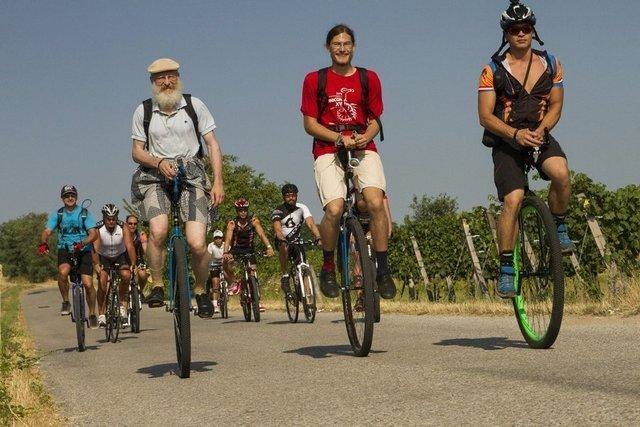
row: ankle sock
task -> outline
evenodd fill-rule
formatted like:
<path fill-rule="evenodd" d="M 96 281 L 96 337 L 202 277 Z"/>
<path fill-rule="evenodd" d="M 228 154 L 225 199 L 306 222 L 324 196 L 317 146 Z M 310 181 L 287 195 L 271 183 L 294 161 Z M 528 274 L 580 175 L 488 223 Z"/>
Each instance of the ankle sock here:
<path fill-rule="evenodd" d="M 335 270 L 334 257 L 334 251 L 327 251 L 323 250 L 323 263 L 322 270 L 328 271 L 332 271 Z"/>
<path fill-rule="evenodd" d="M 500 265 L 503 266 L 512 266 L 513 264 L 513 251 L 502 251 L 500 254 Z"/>

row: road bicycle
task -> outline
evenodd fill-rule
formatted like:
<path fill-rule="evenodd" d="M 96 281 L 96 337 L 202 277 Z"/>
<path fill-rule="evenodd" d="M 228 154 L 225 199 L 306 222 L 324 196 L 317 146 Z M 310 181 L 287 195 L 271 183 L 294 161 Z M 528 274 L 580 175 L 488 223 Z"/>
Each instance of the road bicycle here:
<path fill-rule="evenodd" d="M 130 328 L 132 333 L 140 333 L 140 317 L 141 305 L 140 290 L 138 286 L 136 274 L 132 272 L 129 289 L 128 296 L 129 305 L 128 311 Z M 146 268 L 145 264 L 139 264 L 136 268 Z"/>
<path fill-rule="evenodd" d="M 80 353 L 86 350 L 85 335 L 85 328 L 88 327 L 88 319 L 86 315 L 85 292 L 79 271 L 79 258 L 81 254 L 72 250 L 71 248 L 67 247 L 67 251 L 70 255 L 70 270 L 69 277 L 71 285 L 72 295 L 72 310 L 71 319 L 75 324 L 77 340 L 77 349 Z"/>
<path fill-rule="evenodd" d="M 544 201 L 529 189 L 528 174 L 537 160 L 541 150 L 536 148 L 527 151 L 525 159 L 525 196 L 518 214 L 518 231 L 516 244 L 514 250 L 513 265 L 515 272 L 514 283 L 517 294 L 512 300 L 518 325 L 526 341 L 532 348 L 545 349 L 553 345 L 559 333 L 563 317 L 564 299 L 564 282 L 563 259 L 555 221 L 549 208 Z M 548 143 L 548 132 L 546 132 L 545 143 L 541 148 L 543 151 Z"/>
<path fill-rule="evenodd" d="M 250 253 L 233 255 L 235 260 L 240 260 L 242 263 L 244 271 L 244 276 L 240 282 L 240 302 L 245 320 L 250 323 L 253 313 L 253 318 L 255 322 L 260 322 L 260 298 L 259 283 L 255 272 L 252 267 L 252 262 L 258 254 L 254 252 Z"/>
<path fill-rule="evenodd" d="M 288 242 L 284 242 L 281 244 L 287 244 L 290 262 L 289 277 L 293 279 L 294 286 L 292 291 L 285 295 L 285 302 L 287 314 L 290 321 L 294 323 L 298 321 L 300 301 L 302 304 L 303 312 L 308 323 L 313 323 L 317 312 L 315 289 L 317 289 L 315 273 L 312 268 L 308 263 L 306 257 L 305 247 L 316 245 L 315 241 L 311 240 L 306 241 L 299 239 Z"/>
<path fill-rule="evenodd" d="M 376 303 L 377 285 L 375 281 L 376 273 L 369 246 L 361 225 L 354 212 L 356 190 L 353 181 L 353 171 L 359 164 L 359 159 L 343 146 L 339 146 L 338 157 L 345 172 L 344 176 L 347 193 L 344 212 L 340 220 L 340 230 L 338 240 L 338 268 L 340 273 L 342 302 L 346 329 L 353 352 L 357 357 L 363 357 L 369 354 L 373 338 L 374 324 L 379 318 L 379 309 Z"/>
<path fill-rule="evenodd" d="M 177 176 L 171 180 L 168 189 L 171 197 L 172 227 L 168 240 L 167 264 L 168 276 L 168 303 L 165 309 L 173 314 L 174 324 L 174 332 L 178 369 L 177 373 L 180 378 L 190 378 L 191 352 L 191 339 L 190 322 L 191 300 L 192 294 L 190 284 L 188 268 L 188 251 L 187 244 L 179 217 L 180 207 L 180 197 L 186 178 L 186 173 L 182 159 L 178 159 L 176 163 Z"/>
<path fill-rule="evenodd" d="M 220 312 L 222 318 L 228 318 L 228 301 L 229 297 L 228 292 L 228 284 L 224 275 L 221 264 L 210 265 L 210 271 L 208 280 L 207 280 L 205 288 L 207 297 L 211 299 L 214 290 L 212 286 L 212 279 L 217 276 L 219 279 L 219 289 L 216 291 L 219 295 L 217 300 Z"/>
<path fill-rule="evenodd" d="M 121 305 L 119 294 L 119 290 L 122 279 L 120 273 L 120 264 L 116 263 L 110 266 L 108 270 L 108 277 L 106 297 L 106 323 L 105 330 L 106 340 L 111 342 L 116 343 L 118 338 L 122 320 L 121 311 Z"/>

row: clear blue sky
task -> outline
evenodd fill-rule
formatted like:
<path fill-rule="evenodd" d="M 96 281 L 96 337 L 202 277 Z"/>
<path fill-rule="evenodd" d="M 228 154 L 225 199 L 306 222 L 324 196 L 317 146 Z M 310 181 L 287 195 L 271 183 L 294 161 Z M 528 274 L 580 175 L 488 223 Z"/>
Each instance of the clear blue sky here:
<path fill-rule="evenodd" d="M 476 117 L 477 77 L 500 41 L 498 15 L 508 4 L 507 0 L 371 1 L 210 1 L 194 2 L 136 1 L 55 2 L 4 1 L 0 7 L 0 49 L 2 61 L 0 154 L 0 222 L 31 211 L 49 211 L 60 205 L 59 188 L 68 182 L 78 186 L 81 198 L 91 197 L 95 214 L 103 203 L 128 198 L 132 170 L 130 130 L 132 111 L 150 93 L 146 66 L 157 57 L 169 56 L 180 61 L 185 90 L 206 101 L 216 120 L 222 149 L 279 183 L 288 180 L 298 183 L 304 200 L 319 219 L 321 213 L 313 182 L 310 138 L 304 133 L 299 109 L 302 79 L 307 72 L 329 64 L 323 44 L 327 30 L 336 23 L 345 22 L 356 31 L 357 49 L 354 63 L 376 70 L 383 84 L 385 141 L 381 146 L 394 220 L 402 220 L 413 194 L 435 195 L 444 192 L 457 198 L 462 208 L 486 203 L 488 195 L 494 193 L 490 152 L 480 144 L 481 129 Z M 552 1 L 529 0 L 538 18 L 538 30 L 548 49 L 559 57 L 565 69 L 565 100 L 563 116 L 554 133 L 566 151 L 573 169 L 584 172 L 612 189 L 640 181 L 639 112 L 640 87 L 636 79 L 640 69 L 639 2 L 635 0 L 574 0 Z"/>

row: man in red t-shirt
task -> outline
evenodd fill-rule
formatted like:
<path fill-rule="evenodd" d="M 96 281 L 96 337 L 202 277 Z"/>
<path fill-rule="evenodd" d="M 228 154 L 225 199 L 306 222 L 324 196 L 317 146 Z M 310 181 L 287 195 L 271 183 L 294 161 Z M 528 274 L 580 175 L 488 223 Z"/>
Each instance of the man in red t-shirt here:
<path fill-rule="evenodd" d="M 317 189 L 325 212 L 320 225 L 324 258 L 320 276 L 320 288 L 326 297 L 337 297 L 340 291 L 336 280 L 334 254 L 337 241 L 339 222 L 343 213 L 346 188 L 344 181 L 344 171 L 337 157 L 337 145 L 344 145 L 361 162 L 354 170 L 354 181 L 364 200 L 371 215 L 371 229 L 377 265 L 377 283 L 380 294 L 383 298 L 393 298 L 396 292 L 395 285 L 389 272 L 387 257 L 388 227 L 386 212 L 383 200 L 386 189 L 386 181 L 382 164 L 373 139 L 381 131 L 379 119 L 383 111 L 381 84 L 376 73 L 370 70 L 366 71 L 368 97 L 364 100 L 359 70 L 351 64 L 355 47 L 355 39 L 353 31 L 345 25 L 340 24 L 332 28 L 327 34 L 325 47 L 330 55 L 332 64 L 326 71 L 325 98 L 319 102 L 318 85 L 319 71 L 308 73 L 304 80 L 301 109 L 305 131 L 314 138 L 313 144 L 314 170 Z"/>

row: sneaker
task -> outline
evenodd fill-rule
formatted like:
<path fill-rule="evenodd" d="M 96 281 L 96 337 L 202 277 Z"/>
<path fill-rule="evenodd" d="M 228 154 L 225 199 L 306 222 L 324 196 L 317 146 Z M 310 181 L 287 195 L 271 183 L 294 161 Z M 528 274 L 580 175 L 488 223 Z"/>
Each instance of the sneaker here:
<path fill-rule="evenodd" d="M 263 313 L 264 311 L 265 313 L 266 309 L 261 303 L 259 306 L 259 312 Z"/>
<path fill-rule="evenodd" d="M 289 277 L 288 275 L 286 276 L 282 276 L 281 279 L 281 288 L 283 292 L 284 295 L 288 295 L 291 291 L 290 288 Z"/>
<path fill-rule="evenodd" d="M 98 324 L 99 328 L 105 328 L 106 326 L 106 316 L 103 314 L 102 314 L 98 316 Z"/>
<path fill-rule="evenodd" d="M 511 298 L 515 297 L 516 293 L 514 283 L 515 271 L 513 267 L 509 265 L 502 265 L 500 268 L 500 274 L 496 290 L 498 295 L 502 298 Z"/>
<path fill-rule="evenodd" d="M 121 321 L 121 325 L 123 328 L 129 326 L 128 314 L 127 310 L 124 306 L 120 306 L 120 313 Z"/>
<path fill-rule="evenodd" d="M 396 294 L 396 286 L 390 273 L 385 273 L 378 275 L 376 280 L 379 294 L 382 298 L 387 299 L 392 299 Z"/>
<path fill-rule="evenodd" d="M 565 254 L 570 254 L 576 250 L 575 244 L 573 243 L 568 234 L 568 229 L 565 223 L 561 223 L 557 225 L 557 231 L 562 253 Z"/>
<path fill-rule="evenodd" d="M 213 305 L 213 314 L 218 314 L 220 313 L 220 309 L 218 308 L 218 304 L 216 303 L 214 304 Z"/>
<path fill-rule="evenodd" d="M 97 329 L 98 327 L 98 323 L 97 316 L 95 315 L 90 315 L 89 318 L 89 328 L 92 329 Z"/>
<path fill-rule="evenodd" d="M 66 315 L 70 315 L 71 313 L 71 306 L 69 301 L 63 301 L 61 307 L 60 314 L 64 316 Z"/>
<path fill-rule="evenodd" d="M 240 281 L 235 281 L 231 287 L 229 287 L 228 294 L 231 295 L 235 295 L 239 294 L 241 286 L 241 285 Z"/>
<path fill-rule="evenodd" d="M 160 307 L 164 305 L 164 288 L 159 286 L 153 288 L 150 294 L 147 298 L 148 307 L 153 308 Z"/>
<path fill-rule="evenodd" d="M 328 298 L 336 298 L 339 294 L 340 289 L 336 281 L 336 275 L 335 270 L 328 271 L 323 269 L 320 273 L 320 288 L 324 296 Z"/>
<path fill-rule="evenodd" d="M 210 298 L 205 294 L 201 294 L 195 296 L 196 300 L 198 309 L 198 316 L 202 318 L 208 318 L 212 317 L 213 309 Z"/>

